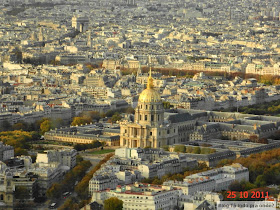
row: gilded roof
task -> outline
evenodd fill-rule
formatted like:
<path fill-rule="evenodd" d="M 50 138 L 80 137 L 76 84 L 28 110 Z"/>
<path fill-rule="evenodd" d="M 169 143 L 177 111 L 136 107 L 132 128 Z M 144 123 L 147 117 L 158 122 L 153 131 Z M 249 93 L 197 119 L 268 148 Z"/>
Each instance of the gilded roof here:
<path fill-rule="evenodd" d="M 161 97 L 159 93 L 155 90 L 152 88 L 148 89 L 146 89 L 140 94 L 139 99 L 139 100 L 137 101 L 146 103 L 149 102 L 161 102 Z"/>
<path fill-rule="evenodd" d="M 153 79 L 151 75 L 152 75 L 151 72 L 151 67 L 150 70 L 148 81 L 147 84 L 147 89 L 146 89 L 140 94 L 139 99 L 138 101 L 143 103 L 156 102 L 161 102 L 161 98 L 159 93 L 155 90 L 153 88 Z"/>

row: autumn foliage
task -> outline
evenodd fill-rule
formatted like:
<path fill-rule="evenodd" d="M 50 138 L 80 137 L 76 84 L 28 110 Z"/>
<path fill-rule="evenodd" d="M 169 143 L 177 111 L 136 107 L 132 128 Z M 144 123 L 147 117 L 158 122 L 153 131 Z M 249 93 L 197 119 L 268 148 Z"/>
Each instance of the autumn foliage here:
<path fill-rule="evenodd" d="M 27 143 L 33 141 L 40 139 L 37 132 L 29 132 L 18 130 L 14 130 L 16 131 L 10 131 L 0 132 L 0 141 L 6 144 L 13 146 L 15 150 L 15 156 L 22 155 L 26 155 L 28 154 L 27 151 L 30 147 L 31 146 Z"/>
<path fill-rule="evenodd" d="M 112 197 L 110 198 L 105 200 L 104 203 L 104 210 L 122 210 L 123 208 L 123 201 L 121 200 L 116 197 Z"/>
<path fill-rule="evenodd" d="M 75 188 L 75 192 L 77 193 L 79 197 L 83 199 L 87 199 L 88 197 L 88 187 L 90 179 L 91 179 L 96 171 L 100 169 L 102 165 L 108 161 L 113 155 L 114 154 L 108 154 L 105 158 L 100 161 L 92 170 L 85 175 L 81 181 L 77 184 Z"/>
<path fill-rule="evenodd" d="M 251 184 L 251 189 L 258 187 L 264 187 L 271 184 L 280 185 L 280 149 L 275 149 L 267 151 L 261 153 L 253 154 L 252 154 L 248 157 L 242 157 L 235 160 L 229 160 L 225 161 L 225 160 L 221 161 L 224 162 L 218 166 L 222 166 L 226 164 L 239 163 L 245 167 L 249 169 L 249 180 Z"/>
<path fill-rule="evenodd" d="M 211 169 L 204 163 L 199 163 L 198 166 L 192 169 L 187 168 L 183 171 L 185 172 L 174 174 L 169 174 L 165 175 L 159 179 L 158 177 L 150 178 L 145 178 L 140 182 L 145 183 L 159 185 L 160 185 L 164 184 L 162 183 L 169 180 L 183 181 L 183 179 L 187 176 L 197 173 L 205 171 Z"/>
<path fill-rule="evenodd" d="M 85 175 L 86 171 L 90 168 L 91 164 L 90 161 L 87 161 L 83 160 L 77 164 L 73 169 L 66 173 L 63 180 L 62 181 L 58 183 L 54 183 L 47 191 L 46 194 L 48 198 L 52 199 L 56 199 L 60 197 L 63 193 L 63 192 L 70 191 L 74 188 L 74 186 L 75 182 L 81 180 L 84 175 Z"/>

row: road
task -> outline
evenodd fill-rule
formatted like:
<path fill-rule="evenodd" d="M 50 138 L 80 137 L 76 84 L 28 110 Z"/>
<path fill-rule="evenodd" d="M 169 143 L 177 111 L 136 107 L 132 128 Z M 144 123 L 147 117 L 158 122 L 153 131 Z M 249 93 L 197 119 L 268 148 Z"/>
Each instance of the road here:
<path fill-rule="evenodd" d="M 101 161 L 107 154 L 99 155 L 92 155 L 88 153 L 84 152 L 79 152 L 79 155 L 83 157 L 84 160 L 88 160 L 90 161 L 92 165 L 87 171 L 87 173 Z M 57 203 L 56 209 L 60 207 L 65 201 L 68 197 L 75 197 L 78 195 L 73 191 L 72 190 L 72 194 L 66 198 L 63 198 L 63 195 L 59 201 L 53 201 Z M 42 204 L 37 206 L 36 209 L 41 210 L 47 210 L 50 204 L 54 202 L 48 200 L 48 201 Z"/>

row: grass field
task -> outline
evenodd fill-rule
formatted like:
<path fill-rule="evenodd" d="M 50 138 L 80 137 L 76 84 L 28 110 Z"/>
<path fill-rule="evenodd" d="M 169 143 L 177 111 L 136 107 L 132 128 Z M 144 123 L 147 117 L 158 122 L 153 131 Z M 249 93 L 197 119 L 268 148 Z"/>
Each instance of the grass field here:
<path fill-rule="evenodd" d="M 99 150 L 89 153 L 94 155 L 96 154 L 97 155 L 109 153 L 116 151 L 113 149 L 105 149 L 103 150 Z"/>

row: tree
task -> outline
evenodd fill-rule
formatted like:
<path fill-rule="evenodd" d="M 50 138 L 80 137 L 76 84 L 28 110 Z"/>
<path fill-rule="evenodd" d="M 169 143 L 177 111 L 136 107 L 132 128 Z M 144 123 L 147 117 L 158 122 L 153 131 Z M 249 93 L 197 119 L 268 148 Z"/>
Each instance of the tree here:
<path fill-rule="evenodd" d="M 106 113 L 102 112 L 103 113 L 100 113 L 101 118 L 105 118 L 106 117 Z"/>
<path fill-rule="evenodd" d="M 88 111 L 81 113 L 81 115 L 79 116 L 84 117 L 89 117 L 92 119 L 90 120 L 99 121 L 101 118 L 100 113 L 96 111 Z"/>
<path fill-rule="evenodd" d="M 75 150 L 79 151 L 84 150 L 84 145 L 82 144 L 75 144 L 74 147 Z"/>
<path fill-rule="evenodd" d="M 119 113 L 115 113 L 112 117 L 111 119 L 113 123 L 114 122 L 121 120 L 121 115 Z"/>
<path fill-rule="evenodd" d="M 78 210 L 80 209 L 78 204 L 73 202 L 73 198 L 68 198 L 62 206 L 57 209 L 60 210 Z"/>
<path fill-rule="evenodd" d="M 77 155 L 76 158 L 76 163 L 78 164 L 83 161 L 83 157 L 79 155 Z"/>
<path fill-rule="evenodd" d="M 24 186 L 17 186 L 15 189 L 15 198 L 18 199 L 22 199 L 20 200 L 27 199 L 29 198 L 29 193 L 28 189 Z"/>
<path fill-rule="evenodd" d="M 267 144 L 268 144 L 268 140 L 266 138 L 262 138 L 258 140 L 258 143 Z"/>
<path fill-rule="evenodd" d="M 110 111 L 107 111 L 105 115 L 108 117 L 111 117 L 116 113 L 112 110 L 108 110 Z"/>
<path fill-rule="evenodd" d="M 96 140 L 95 141 L 94 140 L 92 144 L 93 148 L 97 148 L 103 145 L 102 144 L 100 141 Z"/>
<path fill-rule="evenodd" d="M 161 180 L 157 178 L 155 178 L 152 182 L 152 184 L 157 185 L 162 185 L 163 184 L 162 180 Z"/>
<path fill-rule="evenodd" d="M 65 125 L 65 121 L 64 123 L 63 119 L 59 118 L 56 119 L 51 121 L 51 128 L 56 128 L 61 127 Z"/>
<path fill-rule="evenodd" d="M 0 130 L 7 131 L 11 130 L 12 127 L 10 123 L 6 120 L 4 120 L 2 124 L 2 129 Z"/>
<path fill-rule="evenodd" d="M 210 154 L 217 152 L 216 151 L 216 149 L 211 148 L 210 150 Z"/>
<path fill-rule="evenodd" d="M 201 154 L 209 154 L 210 153 L 210 149 L 208 148 L 202 148 L 201 150 Z"/>
<path fill-rule="evenodd" d="M 27 129 L 27 125 L 23 122 L 19 122 L 15 124 L 12 126 L 13 131 L 14 130 L 26 130 Z"/>
<path fill-rule="evenodd" d="M 103 159 L 89 172 L 83 178 L 76 186 L 75 188 L 75 192 L 77 193 L 79 197 L 84 199 L 88 199 L 88 185 L 90 180 L 93 176 L 93 175 L 96 171 L 100 169 L 101 165 L 107 162 L 113 155 L 114 154 L 109 154 Z"/>
<path fill-rule="evenodd" d="M 255 144 L 258 140 L 258 136 L 256 135 L 250 135 L 249 139 L 251 142 L 255 142 Z"/>
<path fill-rule="evenodd" d="M 169 151 L 169 146 L 167 145 L 165 145 L 161 147 L 165 150 L 163 151 Z"/>
<path fill-rule="evenodd" d="M 74 118 L 71 124 L 73 126 L 84 124 L 88 123 L 86 124 L 88 124 L 92 122 L 91 118 L 89 117 L 74 117 Z"/>
<path fill-rule="evenodd" d="M 123 206 L 123 201 L 119 199 L 116 197 L 112 197 L 110 198 L 105 200 L 104 203 L 104 210 L 122 210 Z"/>
<path fill-rule="evenodd" d="M 170 102 L 163 102 L 164 109 L 170 109 Z"/>
<path fill-rule="evenodd" d="M 27 150 L 19 147 L 16 147 L 14 152 L 15 154 L 15 156 L 28 155 L 28 154 Z"/>
<path fill-rule="evenodd" d="M 261 175 L 257 176 L 255 183 L 255 185 L 259 186 L 257 187 L 262 187 L 266 185 L 266 183 L 264 175 Z"/>
<path fill-rule="evenodd" d="M 44 134 L 46 132 L 50 131 L 51 127 L 51 121 L 50 120 L 47 120 L 43 121 L 40 125 L 40 129 L 42 134 Z"/>
<path fill-rule="evenodd" d="M 95 111 L 91 111 L 90 114 L 90 116 L 92 119 L 93 120 L 99 121 L 101 118 L 100 113 Z"/>
<path fill-rule="evenodd" d="M 88 185 L 90 178 L 89 180 L 85 180 L 83 179 L 82 181 L 78 183 L 75 187 L 75 191 L 78 195 L 80 198 L 84 199 L 88 199 Z"/>
<path fill-rule="evenodd" d="M 222 167 L 226 165 L 231 165 L 233 162 L 233 160 L 228 159 L 224 159 L 220 161 L 219 162 L 217 166 L 218 167 Z"/>
<path fill-rule="evenodd" d="M 61 196 L 62 190 L 62 185 L 57 183 L 55 183 L 47 190 L 46 194 L 49 199 L 53 199 L 58 198 Z"/>
<path fill-rule="evenodd" d="M 237 192 L 243 191 L 242 185 L 241 185 L 239 181 L 235 180 L 237 181 L 233 181 L 230 185 L 229 188 L 229 190 L 234 191 L 239 191 Z"/>
<path fill-rule="evenodd" d="M 221 139 L 222 140 L 228 140 L 230 139 L 226 136 L 222 136 Z"/>
<path fill-rule="evenodd" d="M 201 152 L 201 151 L 200 147 L 195 147 L 193 151 L 193 153 L 198 154 L 202 153 Z"/>
<path fill-rule="evenodd" d="M 256 185 L 253 184 L 247 181 L 243 180 L 239 183 L 242 185 L 242 190 L 245 191 L 246 191 L 256 188 Z"/>
<path fill-rule="evenodd" d="M 135 110 L 131 107 L 129 107 L 124 111 L 129 114 L 134 114 L 135 112 Z"/>
<path fill-rule="evenodd" d="M 192 153 L 193 151 L 193 147 L 189 146 L 186 148 L 186 153 Z"/>
<path fill-rule="evenodd" d="M 174 152 L 178 152 L 185 153 L 186 151 L 186 147 L 183 145 L 176 145 L 174 148 Z"/>

